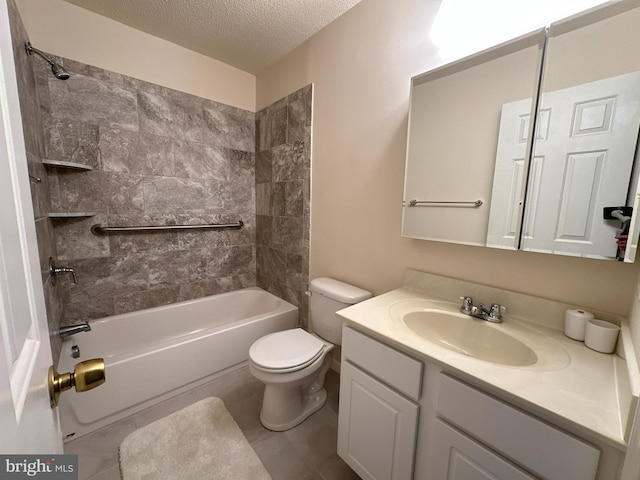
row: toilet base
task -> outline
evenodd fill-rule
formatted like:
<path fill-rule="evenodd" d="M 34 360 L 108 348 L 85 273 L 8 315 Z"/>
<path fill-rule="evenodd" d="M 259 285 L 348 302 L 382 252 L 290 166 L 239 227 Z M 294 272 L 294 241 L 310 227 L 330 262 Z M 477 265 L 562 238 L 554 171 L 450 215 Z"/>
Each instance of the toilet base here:
<path fill-rule="evenodd" d="M 327 354 L 333 348 L 328 348 L 323 358 L 318 361 L 322 363 L 320 368 L 308 376 L 304 376 L 295 381 L 289 381 L 281 383 L 266 383 L 260 416 L 260 420 L 263 426 L 272 431 L 283 431 L 288 430 L 303 422 L 307 418 L 325 405 L 327 398 L 327 393 L 324 387 L 325 376 L 329 369 L 332 362 L 332 356 Z"/>
<path fill-rule="evenodd" d="M 303 399 L 296 417 L 289 419 L 276 418 L 274 422 L 268 410 L 265 410 L 264 405 L 260 413 L 260 423 L 266 428 L 273 431 L 286 431 L 300 424 L 311 415 L 319 410 L 325 405 L 327 398 L 327 391 L 323 388 L 314 394 Z"/>

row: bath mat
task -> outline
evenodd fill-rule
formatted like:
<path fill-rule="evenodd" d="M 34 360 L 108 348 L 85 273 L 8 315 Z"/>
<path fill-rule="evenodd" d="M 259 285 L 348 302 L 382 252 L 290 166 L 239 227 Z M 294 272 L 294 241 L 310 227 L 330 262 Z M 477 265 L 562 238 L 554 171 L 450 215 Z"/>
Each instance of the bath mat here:
<path fill-rule="evenodd" d="M 270 476 L 249 444 L 240 429 L 219 398 L 211 397 L 196 403 L 135 431 L 125 438 L 119 449 L 121 475 L 124 480 L 171 480 L 186 479 L 221 480 L 257 479 L 271 480 Z"/>

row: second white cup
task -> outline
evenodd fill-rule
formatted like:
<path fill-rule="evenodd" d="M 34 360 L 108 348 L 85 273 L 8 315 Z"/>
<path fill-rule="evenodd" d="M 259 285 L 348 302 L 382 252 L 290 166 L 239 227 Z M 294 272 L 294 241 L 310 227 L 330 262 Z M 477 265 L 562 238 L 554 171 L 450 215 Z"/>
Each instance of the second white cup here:
<path fill-rule="evenodd" d="M 596 319 L 589 319 L 586 325 L 584 342 L 586 346 L 593 350 L 603 353 L 612 353 L 615 349 L 620 329 L 620 327 L 610 322 Z"/>

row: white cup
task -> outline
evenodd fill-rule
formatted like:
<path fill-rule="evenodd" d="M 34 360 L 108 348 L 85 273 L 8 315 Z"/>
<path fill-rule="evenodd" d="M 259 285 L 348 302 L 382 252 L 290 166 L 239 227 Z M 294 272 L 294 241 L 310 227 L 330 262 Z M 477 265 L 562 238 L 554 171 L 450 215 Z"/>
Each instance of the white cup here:
<path fill-rule="evenodd" d="M 615 349 L 620 329 L 620 327 L 612 323 L 596 319 L 590 319 L 587 323 L 585 331 L 585 345 L 593 350 L 604 353 L 612 353 Z"/>

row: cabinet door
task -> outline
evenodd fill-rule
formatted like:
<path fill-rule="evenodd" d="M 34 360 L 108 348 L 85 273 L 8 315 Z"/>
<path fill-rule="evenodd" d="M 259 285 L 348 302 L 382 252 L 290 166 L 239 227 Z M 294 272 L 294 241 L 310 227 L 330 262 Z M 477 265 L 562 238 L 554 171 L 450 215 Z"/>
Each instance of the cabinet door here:
<path fill-rule="evenodd" d="M 434 447 L 430 453 L 429 470 L 429 478 L 453 480 L 535 480 L 535 478 L 470 438 L 459 432 L 447 424 L 438 419 L 435 426 Z"/>
<path fill-rule="evenodd" d="M 593 446 L 512 406 L 458 380 L 448 375 L 442 375 L 440 379 L 437 403 L 437 414 L 470 436 L 478 439 L 489 448 L 514 461 L 539 477 L 554 480 L 595 480 L 601 451 Z"/>
<path fill-rule="evenodd" d="M 359 476 L 366 480 L 408 480 L 412 479 L 415 450 L 418 414 L 418 405 L 412 402 L 347 362 L 342 362 L 341 372 L 340 401 L 338 436 L 338 453 Z"/>

